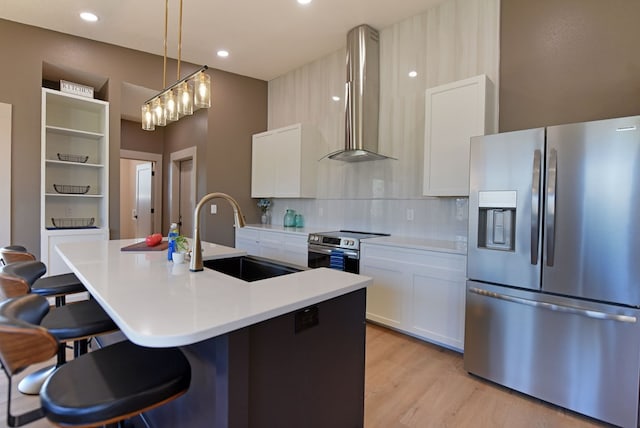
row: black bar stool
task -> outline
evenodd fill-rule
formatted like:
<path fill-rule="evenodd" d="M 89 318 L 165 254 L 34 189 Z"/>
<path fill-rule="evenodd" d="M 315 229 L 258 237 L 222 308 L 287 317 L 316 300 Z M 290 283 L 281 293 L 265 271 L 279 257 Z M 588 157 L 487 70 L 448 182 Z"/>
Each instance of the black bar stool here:
<path fill-rule="evenodd" d="M 20 267 L 13 267 L 21 272 L 17 276 L 23 276 L 31 286 L 32 292 L 48 297 L 55 297 L 56 306 L 63 306 L 66 302 L 66 296 L 70 294 L 74 294 L 86 291 L 86 289 L 80 280 L 72 273 L 53 275 L 46 277 L 42 277 L 46 272 L 46 266 L 42 264 L 45 270 L 39 274 L 41 267 L 36 268 L 32 265 L 28 265 Z M 23 246 L 7 246 L 0 248 L 0 256 L 3 265 L 7 265 L 24 262 L 36 261 L 35 256 L 27 251 Z M 34 269 L 30 273 L 29 269 Z"/>
<path fill-rule="evenodd" d="M 10 394 L 7 403 L 7 422 L 10 427 L 21 426 L 45 415 L 53 423 L 63 426 L 86 427 L 117 423 L 175 399 L 188 390 L 191 378 L 190 363 L 178 348 L 144 348 L 125 340 L 83 355 L 56 370 L 43 386 L 41 394 L 41 408 L 16 416 L 10 414 Z M 46 329 L 38 325 L 50 309 L 47 301 L 41 296 L 32 294 L 6 300 L 0 304 L 0 357 L 9 381 L 9 395 L 11 390 L 11 378 L 30 365 L 44 361 L 55 355 L 58 343 L 55 337 Z"/>
<path fill-rule="evenodd" d="M 18 245 L 8 245 L 0 248 L 0 265 L 4 265 L 18 261 L 22 261 L 35 260 L 35 257 L 29 253 L 25 247 Z"/>
<path fill-rule="evenodd" d="M 24 378 L 20 383 L 18 389 L 25 394 L 38 394 L 43 383 L 54 370 L 66 362 L 66 348 L 64 342 L 74 342 L 74 358 L 88 351 L 88 338 L 112 332 L 117 330 L 117 326 L 95 300 L 91 299 L 55 308 L 48 312 L 41 321 L 41 325 L 49 330 L 62 344 L 59 348 L 57 361 L 56 365 L 35 372 Z M 6 298 L 22 295 L 29 293 L 29 284 L 23 277 L 10 274 L 11 268 L 23 264 L 43 265 L 39 262 L 19 262 L 10 264 L 0 268 L 0 294 Z"/>
<path fill-rule="evenodd" d="M 46 272 L 46 266 L 41 262 L 35 260 L 35 256 L 29 253 L 23 252 L 34 259 L 33 260 L 12 262 L 4 266 L 0 266 L 0 274 L 5 273 L 9 275 L 22 278 L 29 286 L 29 292 L 41 295 L 47 297 L 54 297 L 56 307 L 60 307 L 66 305 L 66 296 L 70 294 L 74 294 L 86 291 L 84 286 L 73 273 L 43 277 Z M 65 356 L 63 349 L 58 359 L 64 360 Z M 73 346 L 81 344 L 85 342 L 76 342 Z M 0 249 L 0 253 L 6 248 Z"/>

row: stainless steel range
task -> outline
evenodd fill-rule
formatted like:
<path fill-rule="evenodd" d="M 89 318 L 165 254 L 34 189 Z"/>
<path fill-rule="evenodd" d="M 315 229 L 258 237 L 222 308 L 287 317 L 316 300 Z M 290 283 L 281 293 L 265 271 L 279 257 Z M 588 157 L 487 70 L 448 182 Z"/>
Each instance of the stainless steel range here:
<path fill-rule="evenodd" d="M 384 236 L 389 236 L 388 234 L 374 233 L 344 230 L 318 233 L 313 233 L 308 236 L 308 267 L 312 268 L 323 267 L 328 267 L 353 273 L 359 273 L 360 243 L 362 239 Z"/>

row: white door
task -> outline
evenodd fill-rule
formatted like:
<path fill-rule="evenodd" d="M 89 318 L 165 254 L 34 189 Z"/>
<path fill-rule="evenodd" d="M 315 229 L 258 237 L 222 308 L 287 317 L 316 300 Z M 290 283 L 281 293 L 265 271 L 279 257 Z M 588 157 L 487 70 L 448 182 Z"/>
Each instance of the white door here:
<path fill-rule="evenodd" d="M 192 187 L 193 185 L 192 181 L 193 159 L 186 159 L 179 162 L 180 169 L 179 178 L 180 176 L 179 189 L 179 226 L 181 234 L 188 237 L 192 237 L 193 231 L 193 215 L 195 207 L 195 201 L 193 197 Z"/>
<path fill-rule="evenodd" d="M 144 163 L 136 165 L 135 208 L 136 212 L 135 237 L 140 238 L 145 237 L 153 232 L 152 202 L 153 186 L 153 174 L 152 163 Z"/>
<path fill-rule="evenodd" d="M 152 182 L 149 197 L 153 214 L 151 214 L 151 233 L 158 232 L 163 232 L 162 227 L 162 187 L 163 180 L 162 173 L 163 157 L 159 154 L 124 150 L 120 150 L 120 239 L 129 239 L 138 237 L 136 228 L 137 202 L 137 186 L 136 182 L 137 178 L 137 171 L 136 166 L 140 164 L 150 163 L 152 174 L 151 178 Z"/>

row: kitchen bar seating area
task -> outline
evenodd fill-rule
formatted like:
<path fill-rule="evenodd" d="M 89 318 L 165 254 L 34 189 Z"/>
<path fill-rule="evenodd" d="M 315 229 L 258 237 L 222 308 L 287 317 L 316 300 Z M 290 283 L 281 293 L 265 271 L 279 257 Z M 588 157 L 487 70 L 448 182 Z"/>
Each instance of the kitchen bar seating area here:
<path fill-rule="evenodd" d="M 43 416 L 54 423 L 65 426 L 94 426 L 115 423 L 174 399 L 185 393 L 189 386 L 191 375 L 189 363 L 181 352 L 174 348 L 151 349 L 139 347 L 126 340 L 79 357 L 60 367 L 47 379 L 40 392 L 41 407 L 19 415 L 11 415 L 10 398 L 12 376 L 32 365 L 46 360 L 58 352 L 59 344 L 57 338 L 39 325 L 49 310 L 49 303 L 41 296 L 31 294 L 6 300 L 0 303 L 0 357 L 7 376 L 9 389 L 6 419 L 8 426 L 15 427 L 24 425 Z"/>

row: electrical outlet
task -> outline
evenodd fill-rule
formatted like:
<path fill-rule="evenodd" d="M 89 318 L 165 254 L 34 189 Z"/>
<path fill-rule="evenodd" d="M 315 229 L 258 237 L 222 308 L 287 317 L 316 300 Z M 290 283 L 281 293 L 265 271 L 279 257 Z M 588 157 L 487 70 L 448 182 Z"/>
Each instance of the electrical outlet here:
<path fill-rule="evenodd" d="M 410 208 L 407 208 L 406 213 L 407 222 L 408 221 L 414 221 L 414 209 Z"/>
<path fill-rule="evenodd" d="M 72 212 L 72 208 L 70 207 L 66 207 L 65 212 L 65 216 L 67 217 L 71 217 L 73 216 Z"/>
<path fill-rule="evenodd" d="M 460 221 L 464 220 L 465 211 L 466 205 L 466 200 L 459 198 L 457 199 L 456 200 L 456 220 Z"/>
<path fill-rule="evenodd" d="M 215 204 L 211 204 L 210 208 L 212 216 L 213 214 L 217 214 L 217 205 Z"/>

